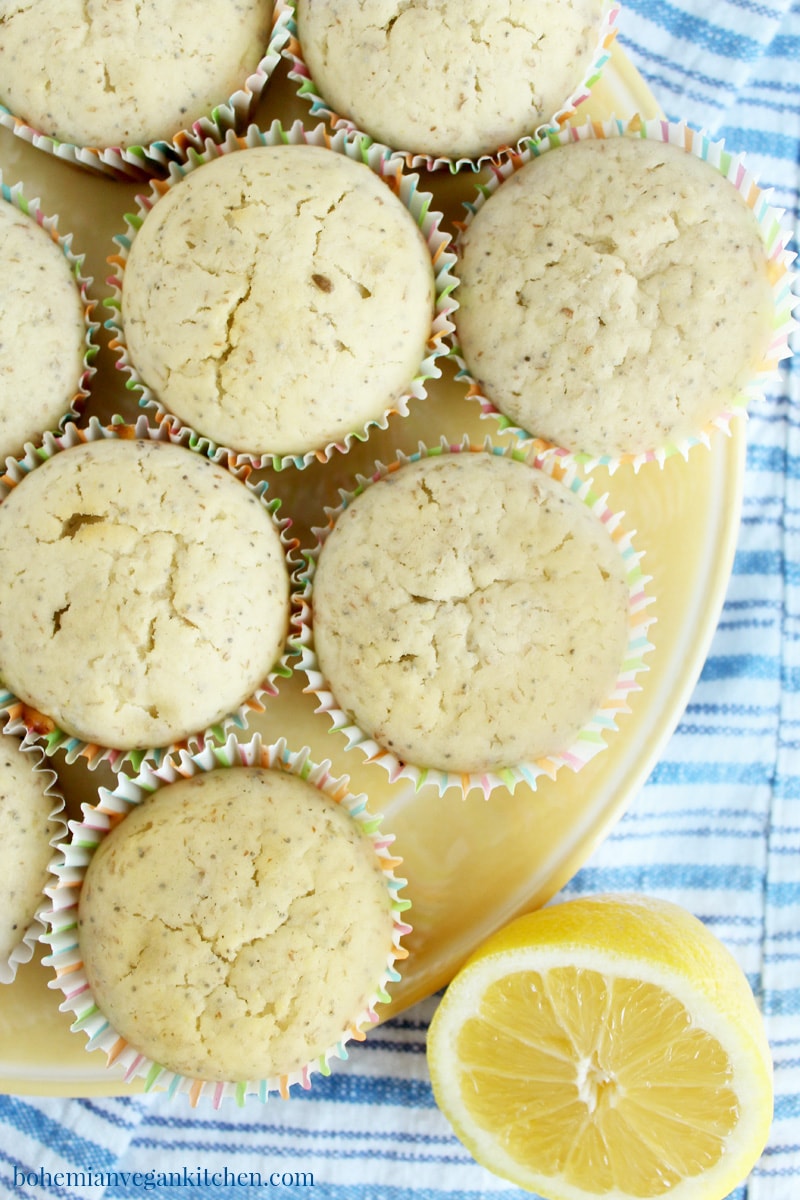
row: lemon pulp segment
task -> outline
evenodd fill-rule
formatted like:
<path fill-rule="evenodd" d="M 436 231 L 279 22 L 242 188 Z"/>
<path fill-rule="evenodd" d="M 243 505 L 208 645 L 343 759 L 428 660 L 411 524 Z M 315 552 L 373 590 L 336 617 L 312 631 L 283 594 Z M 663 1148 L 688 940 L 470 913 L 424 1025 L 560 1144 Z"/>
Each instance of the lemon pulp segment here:
<path fill-rule="evenodd" d="M 545 972 L 516 971 L 487 986 L 478 1015 L 465 1021 L 456 1040 L 463 1103 L 478 1124 L 496 1127 L 496 1135 L 508 1155 L 524 1165 L 534 1156 L 542 1173 L 560 1176 L 575 1186 L 602 1194 L 616 1187 L 636 1197 L 666 1193 L 685 1177 L 701 1173 L 719 1160 L 739 1115 L 730 1059 L 716 1038 L 695 1026 L 683 1005 L 660 987 L 634 979 L 605 976 L 597 971 L 564 967 Z"/>

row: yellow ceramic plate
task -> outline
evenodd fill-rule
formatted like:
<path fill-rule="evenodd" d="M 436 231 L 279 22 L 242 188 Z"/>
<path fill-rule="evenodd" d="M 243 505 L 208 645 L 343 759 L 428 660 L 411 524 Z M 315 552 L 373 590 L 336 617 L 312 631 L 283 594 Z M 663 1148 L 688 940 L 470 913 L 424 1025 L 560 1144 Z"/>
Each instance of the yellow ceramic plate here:
<path fill-rule="evenodd" d="M 555 782 L 544 778 L 535 792 L 520 784 L 513 795 L 498 789 L 487 803 L 477 791 L 464 800 L 453 789 L 442 798 L 432 786 L 415 793 L 408 783 L 390 785 L 382 768 L 365 764 L 357 750 L 346 753 L 343 735 L 329 733 L 329 723 L 302 691 L 302 676 L 283 686 L 269 716 L 252 723 L 269 739 L 285 736 L 294 749 L 308 743 L 316 759 L 331 758 L 335 772 L 350 774 L 353 788 L 367 792 L 403 858 L 414 929 L 402 984 L 394 988 L 393 1013 L 444 985 L 474 946 L 513 915 L 544 903 L 574 874 L 644 782 L 683 711 L 703 663 L 720 611 L 732 561 L 739 519 L 745 444 L 741 422 L 735 422 L 732 437 L 716 436 L 710 451 L 698 446 L 686 460 L 671 457 L 662 470 L 652 463 L 637 474 L 595 472 L 596 491 L 608 493 L 611 508 L 625 511 L 657 599 L 650 668 L 609 746 L 576 776 L 563 769 Z M 106 1071 L 104 1055 L 86 1053 L 84 1035 L 72 1034 L 39 956 L 0 991 L 0 1091 L 81 1096 L 122 1092 L 127 1087 Z M 94 176 L 44 155 L 0 128 L 0 164 L 7 184 L 22 180 L 28 198 L 39 197 L 46 214 L 59 214 L 59 232 L 74 234 L 74 250 L 86 254 L 86 273 L 95 276 L 94 295 L 108 296 L 106 256 L 114 250 L 112 235 L 124 231 L 123 213 L 135 210 L 134 195 L 147 188 Z M 478 442 L 494 429 L 464 397 L 451 372 L 429 387 L 429 399 L 413 403 L 411 415 L 327 464 L 278 474 L 272 492 L 281 495 L 301 534 L 320 520 L 324 505 L 337 503 L 337 488 L 351 485 L 356 472 L 393 459 L 396 446 L 412 452 L 421 438 L 431 445 L 443 434 L 457 442 L 465 432 Z M 658 106 L 618 46 L 600 84 L 580 111 L 579 119 L 658 115 Z M 462 215 L 461 201 L 474 195 L 475 177 L 470 173 L 425 178 L 422 186 L 432 191 L 448 219 Z M 279 114 L 284 125 L 309 114 L 280 70 L 262 100 L 259 124 Z M 58 768 L 72 813 L 112 776 L 76 764 Z M 91 411 L 104 412 L 124 395 L 112 353 L 103 345 Z"/>

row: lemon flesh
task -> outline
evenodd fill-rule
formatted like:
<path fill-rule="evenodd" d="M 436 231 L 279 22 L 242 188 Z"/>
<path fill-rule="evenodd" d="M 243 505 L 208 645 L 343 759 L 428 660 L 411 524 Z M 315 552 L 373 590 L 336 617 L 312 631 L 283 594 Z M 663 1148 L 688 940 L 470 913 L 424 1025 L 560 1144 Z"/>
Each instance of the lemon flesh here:
<path fill-rule="evenodd" d="M 752 1168 L 766 1143 L 772 1111 L 772 1070 L 763 1024 L 747 980 L 728 951 L 697 919 L 674 905 L 631 897 L 600 897 L 557 905 L 511 923 L 475 954 L 449 987 L 429 1030 L 428 1057 L 436 1099 L 459 1137 L 483 1166 L 552 1200 L 655 1198 L 668 1195 L 672 1200 L 722 1200 Z"/>

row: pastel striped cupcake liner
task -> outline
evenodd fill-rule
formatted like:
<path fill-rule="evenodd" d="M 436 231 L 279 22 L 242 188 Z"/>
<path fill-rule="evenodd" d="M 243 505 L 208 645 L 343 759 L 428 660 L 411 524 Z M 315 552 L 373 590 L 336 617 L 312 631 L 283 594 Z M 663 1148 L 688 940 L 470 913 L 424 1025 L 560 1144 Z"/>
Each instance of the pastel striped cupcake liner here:
<path fill-rule="evenodd" d="M 0 172 L 0 197 L 39 226 L 63 254 L 75 283 L 83 309 L 85 328 L 85 347 L 81 369 L 76 377 L 74 394 L 66 399 L 63 414 L 54 428 L 61 429 L 71 420 L 76 418 L 82 413 L 90 394 L 91 382 L 96 372 L 95 362 L 99 349 L 95 336 L 101 324 L 92 318 L 97 303 L 90 293 L 93 279 L 83 273 L 85 254 L 74 251 L 72 233 L 60 234 L 58 228 L 59 216 L 45 214 L 38 198 L 27 198 L 22 183 L 8 184 L 3 181 L 2 169 Z"/>
<path fill-rule="evenodd" d="M 332 128 L 372 140 L 366 132 L 359 129 L 351 119 L 334 111 L 320 93 L 305 60 L 297 28 L 296 0 L 276 0 L 276 10 L 286 22 L 289 36 L 282 52 L 290 62 L 289 76 L 297 85 L 297 95 L 309 104 L 311 117 L 324 119 Z M 590 66 L 577 86 L 555 113 L 535 129 L 530 130 L 528 136 L 540 136 L 547 131 L 561 128 L 573 117 L 580 104 L 589 97 L 591 90 L 600 78 L 609 59 L 616 36 L 621 5 L 614 0 L 605 0 L 598 31 L 597 41 Z M 509 156 L 519 152 L 527 138 L 522 138 L 515 147 L 503 145 L 475 158 L 422 154 L 399 146 L 390 148 L 390 153 L 399 157 L 410 167 L 433 171 L 444 169 L 456 175 L 462 168 L 477 171 L 490 161 L 501 162 Z"/>
<path fill-rule="evenodd" d="M 327 525 L 312 530 L 317 542 L 312 548 L 302 551 L 303 565 L 296 573 L 295 611 L 291 641 L 299 656 L 298 669 L 304 672 L 308 681 L 305 690 L 317 699 L 316 712 L 329 719 L 329 732 L 344 735 L 347 750 L 358 749 L 366 761 L 382 767 L 392 783 L 403 778 L 412 781 L 415 790 L 431 784 L 441 794 L 454 787 L 465 796 L 475 788 L 487 798 L 498 786 L 513 791 L 519 782 L 534 788 L 539 777 L 554 778 L 563 767 L 577 772 L 607 746 L 606 737 L 618 729 L 619 715 L 629 712 L 631 695 L 642 688 L 638 676 L 648 669 L 645 658 L 654 649 L 648 634 L 655 618 L 650 609 L 655 599 L 649 590 L 651 578 L 643 573 L 641 562 L 644 552 L 634 548 L 633 535 L 622 526 L 622 516 L 607 506 L 607 495 L 597 495 L 591 482 L 573 467 L 550 455 L 539 456 L 523 448 L 494 445 L 488 437 L 482 445 L 472 445 L 466 435 L 460 444 L 449 444 L 445 439 L 430 448 L 422 444 L 410 455 L 398 450 L 396 460 L 386 465 L 378 462 L 372 476 L 357 476 L 357 487 L 342 494 L 342 505 L 326 509 Z M 315 569 L 321 551 L 339 516 L 364 490 L 411 463 L 427 457 L 453 453 L 484 453 L 513 458 L 558 480 L 589 508 L 614 542 L 623 560 L 628 591 L 628 642 L 615 684 L 598 710 L 581 729 L 573 743 L 558 753 L 531 761 L 510 764 L 502 770 L 473 773 L 457 773 L 402 761 L 360 728 L 340 706 L 321 669 L 314 644 L 313 592 Z"/>
<path fill-rule="evenodd" d="M 411 902 L 399 894 L 407 882 L 394 873 L 403 861 L 391 853 L 393 836 L 381 833 L 381 817 L 369 812 L 367 796 L 350 792 L 348 776 L 332 776 L 330 761 L 313 762 L 308 747 L 292 752 L 283 738 L 266 744 L 257 733 L 247 744 L 230 735 L 223 746 L 208 745 L 193 755 L 184 750 L 156 766 L 146 763 L 135 778 L 120 774 L 114 789 L 99 788 L 97 804 L 83 804 L 81 821 L 69 821 L 69 840 L 63 842 L 51 872 L 55 878 L 46 890 L 49 900 L 44 916 L 49 930 L 40 939 L 51 948 L 43 963 L 55 972 L 48 986 L 64 995 L 60 1010 L 75 1015 L 71 1029 L 86 1035 L 86 1049 L 105 1052 L 108 1068 L 127 1082 L 137 1081 L 145 1091 L 187 1096 L 193 1106 L 206 1097 L 216 1109 L 228 1098 L 243 1106 L 248 1096 L 264 1101 L 275 1095 L 287 1099 L 293 1087 L 309 1090 L 314 1073 L 329 1076 L 336 1061 L 348 1059 L 347 1043 L 364 1040 L 380 1019 L 376 1009 L 390 1000 L 388 989 L 401 978 L 397 967 L 409 954 L 400 941 L 412 931 L 405 918 Z M 219 1082 L 186 1077 L 150 1060 L 116 1032 L 96 1003 L 84 969 L 77 931 L 80 888 L 93 854 L 100 842 L 131 810 L 166 785 L 212 770 L 260 767 L 289 772 L 314 785 L 321 793 L 345 808 L 371 846 L 391 897 L 392 931 L 384 965 L 364 1008 L 352 1017 L 346 1034 L 334 1045 L 292 1073 L 264 1079 Z"/>
<path fill-rule="evenodd" d="M 114 237 L 119 251 L 107 259 L 114 272 L 108 282 L 115 292 L 104 304 L 115 314 L 104 323 L 112 335 L 110 346 L 118 355 L 117 368 L 128 376 L 124 387 L 138 395 L 138 404 L 150 412 L 155 421 L 187 436 L 192 447 L 216 461 L 237 467 L 246 464 L 256 468 L 301 469 L 315 462 L 326 463 L 337 453 L 345 454 L 355 442 L 366 442 L 372 429 L 386 430 L 391 416 L 408 416 L 410 401 L 427 397 L 427 381 L 441 377 L 440 361 L 450 354 L 449 338 L 454 328 L 451 315 L 457 306 L 452 294 L 458 283 L 452 272 L 456 254 L 450 249 L 451 235 L 439 228 L 444 216 L 433 208 L 433 195 L 420 189 L 418 175 L 403 172 L 402 165 L 383 147 L 339 133 L 331 134 L 322 124 L 309 131 L 297 120 L 288 130 L 277 120 L 265 131 L 252 124 L 245 135 L 238 137 L 231 133 L 220 145 L 209 141 L 202 150 L 191 150 L 185 163 L 172 165 L 168 180 L 152 180 L 149 195 L 138 196 L 139 212 L 127 216 L 127 232 Z M 278 454 L 220 444 L 170 411 L 139 372 L 129 353 L 125 338 L 124 317 L 125 266 L 134 239 L 151 209 L 167 191 L 191 172 L 221 156 L 261 147 L 283 145 L 307 145 L 327 148 L 369 168 L 382 179 L 410 213 L 427 244 L 433 266 L 435 295 L 430 331 L 422 362 L 402 393 L 378 416 L 338 440 L 294 454 Z"/>
<path fill-rule="evenodd" d="M 23 744 L 9 732 L 7 719 L 0 733 L 0 738 L 9 738 L 29 760 L 31 772 L 37 776 L 43 793 L 53 804 L 49 814 L 49 821 L 52 831 L 48 842 L 53 851 L 51 866 L 55 863 L 55 847 L 62 842 L 67 830 L 67 824 L 64 816 L 65 800 L 58 784 L 57 774 L 47 765 L 42 747 Z M 31 916 L 30 922 L 20 933 L 20 937 L 7 960 L 0 959 L 0 985 L 13 983 L 19 967 L 30 962 L 46 926 L 43 914 L 49 906 L 48 898 L 43 891 L 40 900 Z"/>
<path fill-rule="evenodd" d="M 763 359 L 727 410 L 719 413 L 689 437 L 657 446 L 639 454 L 593 455 L 558 446 L 537 435 L 536 429 L 525 430 L 500 411 L 472 375 L 455 333 L 452 340 L 452 351 L 459 368 L 457 378 L 467 385 L 467 398 L 480 404 L 483 416 L 495 420 L 498 430 L 509 433 L 541 455 L 550 454 L 573 460 L 590 471 L 601 465 L 613 473 L 621 464 L 630 464 L 636 472 L 646 463 L 655 462 L 662 466 L 667 459 L 679 453 L 685 460 L 693 447 L 702 445 L 709 449 L 717 434 L 730 435 L 732 420 L 746 417 L 748 405 L 763 395 L 765 387 L 776 377 L 780 362 L 791 355 L 790 335 L 799 326 L 792 313 L 798 307 L 797 276 L 792 266 L 796 254 L 786 249 L 792 234 L 784 222 L 784 212 L 771 206 L 772 191 L 760 189 L 742 154 L 727 151 L 723 140 L 715 140 L 685 123 L 656 118 L 646 120 L 637 115 L 632 118 L 590 122 L 547 133 L 524 144 L 522 149 L 494 168 L 489 180 L 477 186 L 476 198 L 465 204 L 468 216 L 458 224 L 461 232 L 455 246 L 472 218 L 505 180 L 526 164 L 555 148 L 584 140 L 632 137 L 661 141 L 680 148 L 713 166 L 737 189 L 755 216 L 768 264 L 774 299 L 773 333 Z"/>
<path fill-rule="evenodd" d="M 283 48 L 289 37 L 288 20 L 283 13 L 273 9 L 271 32 L 266 49 L 256 68 L 233 94 L 206 114 L 197 118 L 187 129 L 177 132 L 171 140 L 160 140 L 144 145 L 98 147 L 81 145 L 59 139 L 37 129 L 0 102 L 0 124 L 37 149 L 71 164 L 122 180 L 135 181 L 165 174 L 173 163 L 184 161 L 191 149 L 204 145 L 207 140 L 222 141 L 230 130 L 242 132 L 253 117 L 262 92 L 280 62 Z"/>
<path fill-rule="evenodd" d="M 278 660 L 256 691 L 233 711 L 211 726 L 168 746 L 129 750 L 106 746 L 87 741 L 60 728 L 53 719 L 18 696 L 0 678 L 0 718 L 7 716 L 8 730 L 29 744 L 39 744 L 47 756 L 63 755 L 68 764 L 82 759 L 91 770 L 105 761 L 116 773 L 127 763 L 137 771 L 146 760 L 158 762 L 177 751 L 195 749 L 208 741 L 218 744 L 225 741 L 231 729 L 247 730 L 250 715 L 264 712 L 268 703 L 278 692 L 278 680 L 291 677 L 293 653 L 287 642 Z M 84 428 L 69 423 L 61 434 L 45 434 L 40 445 L 31 445 L 22 459 L 7 459 L 5 473 L 0 478 L 0 502 L 34 470 L 54 455 L 86 443 L 111 438 L 128 440 L 145 439 L 189 447 L 187 437 L 164 426 L 152 428 L 143 415 L 134 425 L 119 422 L 106 426 L 93 416 Z M 270 514 L 280 537 L 290 574 L 294 568 L 297 542 L 290 534 L 291 519 L 279 516 L 281 500 L 267 500 L 268 481 L 250 481 L 250 469 L 230 471 L 264 506 Z"/>

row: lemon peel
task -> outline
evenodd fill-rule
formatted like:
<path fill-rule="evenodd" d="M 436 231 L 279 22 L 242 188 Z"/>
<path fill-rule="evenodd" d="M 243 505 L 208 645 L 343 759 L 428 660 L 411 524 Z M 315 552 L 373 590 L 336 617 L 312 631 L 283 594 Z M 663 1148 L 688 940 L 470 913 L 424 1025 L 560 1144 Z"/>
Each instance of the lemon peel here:
<path fill-rule="evenodd" d="M 761 1015 L 745 975 L 728 949 L 694 915 L 668 901 L 629 894 L 570 900 L 516 919 L 481 945 L 451 982 L 429 1028 L 427 1055 L 435 1099 L 465 1147 L 489 1170 L 550 1200 L 647 1200 L 668 1195 L 671 1200 L 723 1200 L 752 1169 L 766 1144 L 773 1111 L 772 1061 Z"/>

